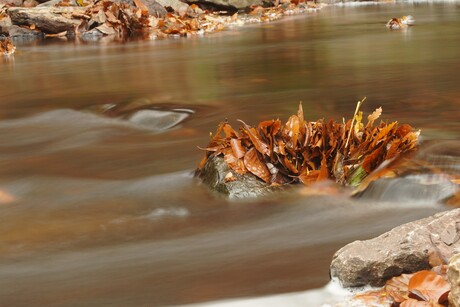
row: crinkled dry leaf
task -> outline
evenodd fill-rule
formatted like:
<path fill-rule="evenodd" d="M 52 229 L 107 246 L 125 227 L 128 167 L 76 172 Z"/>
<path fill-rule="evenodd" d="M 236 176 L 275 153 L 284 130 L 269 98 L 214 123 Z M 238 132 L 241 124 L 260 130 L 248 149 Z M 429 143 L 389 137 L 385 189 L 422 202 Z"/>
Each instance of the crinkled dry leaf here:
<path fill-rule="evenodd" d="M 244 126 L 245 130 L 252 142 L 255 147 L 259 152 L 268 156 L 270 156 L 271 151 L 270 150 L 267 145 L 262 141 L 260 139 L 254 132 L 251 127 L 250 127 L 245 123 L 241 120 L 239 120 Z"/>
<path fill-rule="evenodd" d="M 377 119 L 381 116 L 382 112 L 382 108 L 380 107 L 373 112 L 373 113 L 368 116 L 368 121 L 367 126 L 372 126 Z"/>
<path fill-rule="evenodd" d="M 266 165 L 266 164 L 261 161 L 257 152 L 255 149 L 256 148 L 252 148 L 245 154 L 244 159 L 244 164 L 247 169 L 253 174 L 261 179 L 269 184 L 271 175 Z"/>
<path fill-rule="evenodd" d="M 430 302 L 441 303 L 447 300 L 447 295 L 450 291 L 450 284 L 439 275 L 431 271 L 425 270 L 418 272 L 413 275 L 409 282 L 408 287 L 409 292 L 413 294 L 418 298 L 422 297 L 422 299 Z"/>

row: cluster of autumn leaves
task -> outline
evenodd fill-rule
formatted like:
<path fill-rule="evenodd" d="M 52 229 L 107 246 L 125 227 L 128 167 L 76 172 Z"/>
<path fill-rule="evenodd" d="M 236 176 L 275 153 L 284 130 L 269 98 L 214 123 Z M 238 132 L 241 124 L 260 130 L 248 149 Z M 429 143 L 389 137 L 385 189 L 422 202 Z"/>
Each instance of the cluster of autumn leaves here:
<path fill-rule="evenodd" d="M 16 48 L 11 40 L 12 39 L 6 38 L 2 39 L 0 39 L 0 54 L 2 54 L 6 56 L 10 55 L 14 53 Z"/>
<path fill-rule="evenodd" d="M 248 8 L 247 14 L 240 15 L 236 13 L 230 16 L 222 13 L 203 10 L 198 5 L 193 4 L 180 12 L 172 11 L 161 17 L 149 14 L 149 9 L 142 0 L 133 0 L 133 5 L 124 2 L 108 0 L 78 1 L 86 9 L 73 11 L 64 11 L 59 14 L 76 22 L 75 33 L 77 37 L 91 40 L 106 36 L 121 40 L 125 40 L 130 37 L 145 39 L 152 39 L 181 36 L 191 36 L 220 31 L 227 27 L 248 23 L 272 21 L 286 15 L 301 13 L 305 11 L 315 11 L 321 7 L 311 1 L 307 2 L 303 0 L 277 0 L 274 6 L 267 7 L 253 6 Z M 0 51 L 6 55 L 13 54 L 15 49 L 12 41 L 8 39 L 1 42 Z M 44 35 L 48 37 L 69 36 L 69 30 L 61 33 Z M 62 7 L 71 6 L 69 0 L 62 0 L 56 6 Z M 40 30 L 33 25 L 29 29 Z M 8 45 L 3 45 L 4 41 L 8 41 Z"/>
<path fill-rule="evenodd" d="M 78 28 L 78 32 L 82 33 L 90 28 L 95 28 L 106 35 L 116 34 L 121 37 L 126 37 L 135 34 L 151 39 L 156 38 L 163 38 L 171 36 L 185 36 L 198 35 L 223 30 L 225 27 L 233 25 L 241 25 L 248 22 L 255 22 L 270 21 L 279 18 L 285 14 L 299 13 L 309 9 L 316 10 L 318 7 L 313 3 L 308 4 L 304 1 L 294 0 L 271 7 L 264 8 L 259 6 L 251 7 L 248 15 L 240 17 L 237 12 L 230 16 L 222 15 L 217 12 L 205 11 L 195 4 L 190 5 L 187 10 L 180 12 L 171 12 L 162 17 L 157 17 L 149 14 L 149 10 L 141 0 L 134 0 L 135 7 L 125 3 L 119 3 L 108 0 L 103 0 L 90 5 L 84 14 L 80 16 L 84 21 Z"/>
<path fill-rule="evenodd" d="M 415 149 L 420 131 L 416 131 L 409 125 L 405 124 L 401 125 L 396 122 L 387 123 L 383 121 L 377 122 L 383 109 L 379 108 L 367 117 L 367 123 L 363 123 L 363 113 L 359 110 L 362 100 L 357 105 L 354 117 L 346 122 L 341 122 L 320 120 L 313 122 L 305 120 L 301 103 L 296 115 L 292 115 L 284 125 L 279 119 L 260 122 L 257 126 L 252 127 L 240 120 L 242 126 L 237 130 L 233 129 L 227 122 L 220 123 L 205 150 L 206 154 L 198 168 L 199 172 L 211 157 L 221 156 L 232 170 L 238 174 L 242 175 L 250 173 L 271 186 L 299 182 L 308 184 L 321 180 L 330 179 L 344 185 L 357 185 L 384 162 L 392 160 Z"/>
<path fill-rule="evenodd" d="M 383 306 L 387 305 L 405 307 L 441 307 L 448 306 L 448 296 L 451 289 L 446 277 L 447 265 L 441 265 L 429 270 L 424 270 L 411 274 L 402 274 L 387 281 L 385 285 L 381 290 L 371 291 L 356 295 L 354 299 L 359 301 L 368 306 Z"/>
<path fill-rule="evenodd" d="M 79 33 L 84 33 L 90 29 L 95 29 L 105 35 L 114 35 L 117 37 L 124 38 L 137 35 L 143 38 L 162 38 L 170 36 L 181 36 L 201 34 L 208 32 L 214 32 L 224 28 L 224 23 L 228 21 L 231 17 L 220 18 L 218 15 L 210 14 L 196 14 L 200 10 L 196 5 L 192 5 L 186 15 L 181 16 L 174 13 L 169 13 L 164 17 L 159 18 L 149 15 L 148 9 L 141 0 L 135 0 L 136 7 L 123 3 L 118 3 L 107 0 L 103 0 L 93 5 L 90 5 L 82 16 L 83 21 L 76 31 Z"/>

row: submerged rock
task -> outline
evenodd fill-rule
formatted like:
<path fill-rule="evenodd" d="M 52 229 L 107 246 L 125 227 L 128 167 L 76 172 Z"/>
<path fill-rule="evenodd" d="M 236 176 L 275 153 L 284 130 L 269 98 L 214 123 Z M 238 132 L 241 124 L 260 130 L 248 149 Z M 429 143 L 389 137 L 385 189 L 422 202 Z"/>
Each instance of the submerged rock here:
<path fill-rule="evenodd" d="M 344 247 L 334 254 L 330 269 L 331 277 L 339 280 L 344 287 L 355 287 L 367 285 L 376 286 L 382 286 L 386 280 L 404 273 L 409 273 L 430 268 L 441 261 L 447 263 L 448 259 L 460 251 L 460 209 L 450 210 L 430 217 L 412 222 L 399 226 L 388 232 L 374 239 L 363 241 L 356 241 Z"/>
<path fill-rule="evenodd" d="M 448 273 L 448 279 L 451 287 L 451 291 L 449 295 L 449 306 L 454 307 L 460 307 L 460 254 L 457 254 L 451 258 L 449 262 Z"/>
<path fill-rule="evenodd" d="M 213 190 L 223 194 L 233 199 L 239 199 L 259 197 L 268 195 L 281 188 L 268 185 L 250 173 L 242 175 L 236 173 L 230 168 L 221 156 L 217 156 L 213 157 L 210 157 L 201 171 L 198 171 L 196 175 Z"/>

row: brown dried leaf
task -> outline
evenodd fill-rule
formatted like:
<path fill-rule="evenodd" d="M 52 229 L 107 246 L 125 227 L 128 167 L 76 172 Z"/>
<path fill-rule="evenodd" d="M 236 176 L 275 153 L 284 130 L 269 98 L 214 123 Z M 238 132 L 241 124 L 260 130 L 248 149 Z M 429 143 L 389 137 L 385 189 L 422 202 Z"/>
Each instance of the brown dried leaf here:
<path fill-rule="evenodd" d="M 400 307 L 436 307 L 434 306 L 428 302 L 424 301 L 420 301 L 410 298 L 400 304 Z"/>
<path fill-rule="evenodd" d="M 329 172 L 327 164 L 326 156 L 324 154 L 323 157 L 321 161 L 321 164 L 319 174 L 317 180 L 317 181 L 326 180 L 329 178 Z"/>
<path fill-rule="evenodd" d="M 271 155 L 271 151 L 268 146 L 268 145 L 263 142 L 246 123 L 241 120 L 237 120 L 239 121 L 244 125 L 245 129 L 246 132 L 257 150 L 258 151 L 263 154 L 269 156 Z"/>
<path fill-rule="evenodd" d="M 239 174 L 245 174 L 247 171 L 244 163 L 242 159 L 238 159 L 238 158 L 234 156 L 232 149 L 228 148 L 224 150 L 224 160 L 228 165 L 232 169 Z"/>
<path fill-rule="evenodd" d="M 402 274 L 402 275 L 395 277 L 394 277 L 387 281 L 384 287 L 385 291 L 391 295 L 395 301 L 399 303 L 402 302 L 408 298 L 408 286 L 410 278 L 415 274 Z"/>
<path fill-rule="evenodd" d="M 317 181 L 318 178 L 320 173 L 319 170 L 314 170 L 312 171 L 305 171 L 300 174 L 298 178 L 303 184 L 308 185 L 313 183 Z"/>
<path fill-rule="evenodd" d="M 244 157 L 245 153 L 246 152 L 244 148 L 241 144 L 241 140 L 232 138 L 230 141 L 231 146 L 234 156 L 239 159 Z"/>
<path fill-rule="evenodd" d="M 239 136 L 239 135 L 228 123 L 224 123 L 222 127 L 222 129 L 224 133 L 226 138 L 238 138 Z"/>
<path fill-rule="evenodd" d="M 367 127 L 369 127 L 373 125 L 376 119 L 377 120 L 379 118 L 382 113 L 382 108 L 380 107 L 373 112 L 373 113 L 368 116 L 368 120 Z"/>
<path fill-rule="evenodd" d="M 265 163 L 261 161 L 255 148 L 254 147 L 247 151 L 244 157 L 244 164 L 247 169 L 253 174 L 261 179 L 267 183 L 271 182 L 270 181 L 271 175 Z"/>
<path fill-rule="evenodd" d="M 438 303 L 443 303 L 446 298 L 446 293 L 450 292 L 450 284 L 439 275 L 431 271 L 425 270 L 418 272 L 413 275 L 409 282 L 408 288 L 409 292 L 419 296 L 420 294 L 424 296 L 425 300 Z"/>
<path fill-rule="evenodd" d="M 144 4 L 142 0 L 133 0 L 134 4 L 135 2 L 136 7 L 143 11 L 149 12 L 147 11 L 149 11 L 147 6 Z"/>
<path fill-rule="evenodd" d="M 363 169 L 369 174 L 370 173 L 375 169 L 376 169 L 379 164 L 385 159 L 385 153 L 384 146 L 382 145 L 380 146 L 365 157 L 362 165 Z"/>
<path fill-rule="evenodd" d="M 289 118 L 289 119 L 284 128 L 283 134 L 290 140 L 287 144 L 290 148 L 294 148 L 294 150 L 297 146 L 297 142 L 299 137 L 300 129 L 300 121 L 298 117 L 299 116 L 294 115 Z"/>

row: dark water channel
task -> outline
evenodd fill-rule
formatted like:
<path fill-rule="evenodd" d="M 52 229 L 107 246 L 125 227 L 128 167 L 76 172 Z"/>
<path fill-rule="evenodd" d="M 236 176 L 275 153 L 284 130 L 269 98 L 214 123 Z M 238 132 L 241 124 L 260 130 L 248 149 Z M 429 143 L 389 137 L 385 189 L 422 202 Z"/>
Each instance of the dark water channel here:
<path fill-rule="evenodd" d="M 361 200 L 338 196 L 307 196 L 299 187 L 288 194 L 266 200 L 234 202 L 217 196 L 193 179 L 192 172 L 203 155 L 195 146 L 206 146 L 210 133 L 221 120 L 242 119 L 249 123 L 276 117 L 286 120 L 302 100 L 307 119 L 351 117 L 357 100 L 367 95 L 364 112 L 383 106 L 383 118 L 405 122 L 422 129 L 423 139 L 436 141 L 424 149 L 424 158 L 436 162 L 439 157 L 449 157 L 448 169 L 459 172 L 460 102 L 459 88 L 460 54 L 460 5 L 456 3 L 419 4 L 392 4 L 326 8 L 318 13 L 287 18 L 278 22 L 240 28 L 200 38 L 114 44 L 84 45 L 57 42 L 20 46 L 14 59 L 0 61 L 1 96 L 0 101 L 0 306 L 162 306 L 305 290 L 323 286 L 329 281 L 328 268 L 333 253 L 346 243 L 375 236 L 401 223 L 427 216 L 447 208 L 436 201 L 445 194 L 445 187 L 424 193 L 425 189 L 410 183 L 377 189 Z M 418 24 L 407 31 L 389 31 L 383 26 L 390 17 L 412 14 Z"/>

